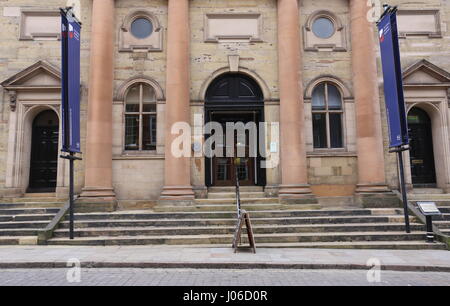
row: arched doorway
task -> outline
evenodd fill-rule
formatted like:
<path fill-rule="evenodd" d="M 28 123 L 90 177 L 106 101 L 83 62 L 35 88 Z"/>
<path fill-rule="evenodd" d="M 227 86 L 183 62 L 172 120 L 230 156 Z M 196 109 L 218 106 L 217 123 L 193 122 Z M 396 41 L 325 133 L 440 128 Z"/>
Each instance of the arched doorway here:
<path fill-rule="evenodd" d="M 41 112 L 34 118 L 32 126 L 31 156 L 30 159 L 30 174 L 29 179 L 28 192 L 54 192 L 56 188 L 57 176 L 58 146 L 59 126 L 58 114 L 51 110 L 46 110 Z"/>
<path fill-rule="evenodd" d="M 412 183 L 414 187 L 423 188 L 429 187 L 432 188 L 436 187 L 436 173 L 434 155 L 431 119 L 425 111 L 417 107 L 413 107 L 408 114 L 408 120 L 410 139 L 410 159 Z"/>
<path fill-rule="evenodd" d="M 262 156 L 259 148 L 264 146 L 260 146 L 259 139 L 259 134 L 265 132 L 259 129 L 259 123 L 264 121 L 264 99 L 262 91 L 260 87 L 255 80 L 246 75 L 237 73 L 227 73 L 216 78 L 209 86 L 206 92 L 205 103 L 205 123 L 214 122 L 221 125 L 224 133 L 223 142 L 216 145 L 215 149 L 222 152 L 222 156 L 215 156 L 211 158 L 206 157 L 205 168 L 206 171 L 205 176 L 207 186 L 234 186 L 236 181 L 236 176 L 238 176 L 241 185 L 256 185 L 265 186 L 265 170 L 260 167 Z M 235 124 L 242 123 L 245 127 L 256 126 L 256 133 L 252 134 L 247 128 L 243 136 L 233 131 L 233 137 L 234 141 L 231 145 L 226 143 L 226 138 L 227 124 Z M 233 161 L 238 152 L 245 152 L 241 159 L 241 163 L 238 167 L 237 175 L 236 174 Z M 232 147 L 233 157 L 229 154 L 230 147 Z M 205 139 L 211 138 L 211 134 L 206 134 Z M 256 143 L 251 141 L 250 137 L 256 141 Z"/>

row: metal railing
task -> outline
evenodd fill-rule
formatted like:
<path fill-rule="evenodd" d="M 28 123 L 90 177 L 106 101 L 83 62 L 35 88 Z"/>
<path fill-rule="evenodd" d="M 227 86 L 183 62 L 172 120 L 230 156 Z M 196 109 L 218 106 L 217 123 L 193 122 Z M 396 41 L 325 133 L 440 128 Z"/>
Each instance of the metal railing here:
<path fill-rule="evenodd" d="M 239 176 L 238 167 L 239 163 L 240 165 L 240 161 L 237 157 L 234 161 L 235 173 L 236 182 L 235 184 L 236 200 L 237 214 L 237 218 L 239 219 L 241 215 L 241 208 L 240 189 Z"/>

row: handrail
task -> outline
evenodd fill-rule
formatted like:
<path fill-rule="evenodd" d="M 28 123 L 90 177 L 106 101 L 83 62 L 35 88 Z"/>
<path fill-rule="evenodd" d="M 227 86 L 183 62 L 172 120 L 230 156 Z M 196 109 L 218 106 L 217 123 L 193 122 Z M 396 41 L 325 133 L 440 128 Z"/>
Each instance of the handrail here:
<path fill-rule="evenodd" d="M 236 197 L 237 215 L 238 219 L 240 218 L 241 214 L 241 209 L 240 190 L 239 177 L 237 161 L 239 159 L 235 159 L 234 165 L 235 169 L 235 174 L 236 182 L 235 184 L 236 188 L 235 193 L 236 191 Z"/>
<path fill-rule="evenodd" d="M 70 206 L 70 200 L 67 200 L 65 204 L 64 204 L 46 227 L 38 231 L 38 244 L 44 245 L 53 235 L 53 233 L 58 226 L 67 214 L 68 214 Z M 74 199 L 74 201 L 77 197 L 77 195 Z"/>

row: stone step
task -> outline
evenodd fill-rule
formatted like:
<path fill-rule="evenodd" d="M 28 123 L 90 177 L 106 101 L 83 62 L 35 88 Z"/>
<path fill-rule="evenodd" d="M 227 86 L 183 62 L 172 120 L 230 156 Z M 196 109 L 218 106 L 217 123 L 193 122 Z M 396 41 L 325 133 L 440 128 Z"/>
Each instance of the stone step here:
<path fill-rule="evenodd" d="M 0 215 L 0 228 L 2 228 L 2 225 L 9 222 L 17 221 L 32 222 L 39 221 L 52 220 L 55 215 L 56 214 L 32 214 L 28 215 L 25 214 L 21 215 Z"/>
<path fill-rule="evenodd" d="M 445 213 L 450 214 L 450 206 L 438 206 L 438 210 L 439 209 L 441 213 Z"/>
<path fill-rule="evenodd" d="M 438 226 L 439 229 L 450 229 L 450 221 L 433 221 L 433 224 L 437 226 Z"/>
<path fill-rule="evenodd" d="M 422 241 L 366 241 L 364 242 L 326 242 L 304 243 L 261 243 L 256 246 L 259 248 L 312 248 L 335 249 L 389 249 L 412 250 L 420 250 L 433 249 L 448 250 L 445 244 L 437 242 L 433 243 L 429 243 Z"/>
<path fill-rule="evenodd" d="M 6 208 L 0 208 L 0 215 L 21 215 L 42 214 L 54 214 L 58 213 L 59 209 L 60 208 L 10 208 L 4 209 Z"/>
<path fill-rule="evenodd" d="M 236 196 L 235 192 L 211 192 L 209 193 L 208 194 L 208 199 L 227 199 L 231 198 L 235 200 Z M 240 198 L 242 199 L 247 198 L 264 198 L 265 196 L 264 192 L 241 192 L 240 194 Z M 278 202 L 278 198 L 273 198 L 274 202 Z"/>
<path fill-rule="evenodd" d="M 27 221 L 19 221 L 15 220 L 17 221 L 1 222 L 0 223 L 0 229 L 9 229 L 28 228 L 45 228 L 46 225 L 49 224 L 49 220 L 40 221 L 31 221 L 33 222 Z"/>
<path fill-rule="evenodd" d="M 49 202 L 47 203 L 54 202 L 61 202 L 61 203 L 66 201 L 66 199 L 62 199 L 54 197 L 24 197 L 20 198 L 2 198 L 0 201 L 2 203 L 30 203 Z"/>
<path fill-rule="evenodd" d="M 433 221 L 450 221 L 450 213 L 444 213 L 442 214 L 437 216 L 433 216 Z"/>
<path fill-rule="evenodd" d="M 18 208 L 16 209 L 25 208 L 60 208 L 65 204 L 62 202 L 31 202 L 27 203 L 0 203 L 0 209 L 11 209 Z"/>
<path fill-rule="evenodd" d="M 215 186 L 208 188 L 208 193 L 225 192 L 235 192 L 236 188 L 235 186 L 223 186 L 221 187 Z M 262 192 L 264 191 L 263 187 L 259 186 L 240 186 L 240 192 Z"/>
<path fill-rule="evenodd" d="M 448 194 L 439 194 L 433 193 L 435 194 L 430 193 L 426 194 L 412 194 L 408 193 L 408 200 L 411 201 L 450 201 L 450 195 Z"/>
<path fill-rule="evenodd" d="M 336 242 L 340 241 L 353 242 L 358 241 L 362 242 L 367 241 L 425 241 L 425 232 L 413 232 L 409 234 L 402 232 L 348 232 L 346 233 L 306 233 L 300 234 L 296 233 L 278 234 L 263 234 L 255 235 L 255 241 L 257 245 L 260 243 L 287 243 L 310 242 Z M 144 236 L 95 237 L 85 237 L 72 240 L 65 238 L 53 238 L 46 242 L 50 245 L 163 245 L 179 245 L 202 244 L 226 244 L 232 242 L 233 235 L 194 235 L 172 236 L 160 236 L 156 237 Z M 241 242 L 245 243 L 245 236 Z"/>
<path fill-rule="evenodd" d="M 450 228 L 443 228 L 445 229 L 441 229 L 441 232 L 446 235 L 449 236 L 450 236 Z"/>
<path fill-rule="evenodd" d="M 0 229 L 0 236 L 37 236 L 40 229 L 38 228 L 17 228 L 13 229 Z"/>
<path fill-rule="evenodd" d="M 444 194 L 444 193 L 443 189 L 439 188 L 415 188 L 413 191 L 408 193 L 408 196 L 425 195 L 427 195 Z"/>
<path fill-rule="evenodd" d="M 89 228 L 78 229 L 74 232 L 76 237 L 121 236 L 157 236 L 180 235 L 207 235 L 233 234 L 236 226 L 191 226 L 185 227 L 179 226 L 177 227 L 143 227 Z M 258 234 L 285 233 L 294 233 L 347 232 L 375 232 L 398 231 L 404 230 L 404 224 L 395 223 L 397 224 L 382 223 L 380 224 L 363 224 L 325 225 L 259 225 L 253 226 L 253 233 Z M 69 231 L 66 227 L 65 229 L 57 229 L 54 233 L 54 238 L 61 238 L 68 237 Z M 420 224 L 411 224 L 411 230 L 416 231 L 424 231 L 424 225 Z M 244 229 L 244 233 L 247 231 Z"/>
<path fill-rule="evenodd" d="M 107 219 L 115 220 L 120 219 L 137 219 L 141 220 L 148 219 L 174 219 L 223 218 L 230 218 L 235 219 L 236 215 L 235 211 L 190 212 L 163 212 L 141 211 L 120 211 L 122 212 L 106 213 L 79 213 L 75 214 L 76 220 L 84 220 Z M 340 209 L 338 210 L 265 210 L 253 211 L 249 213 L 251 218 L 288 217 L 309 217 L 328 216 L 332 217 L 341 216 L 366 216 L 389 215 L 403 215 L 402 209 Z"/>
<path fill-rule="evenodd" d="M 37 245 L 37 236 L 3 236 L 1 237 L 0 238 L 0 245 Z"/>
<path fill-rule="evenodd" d="M 75 225 L 76 228 L 109 227 L 138 227 L 161 226 L 204 226 L 227 225 L 236 225 L 236 218 L 230 218 L 192 219 L 187 218 L 182 219 L 175 219 L 100 219 L 96 219 L 76 220 Z M 251 218 L 252 225 L 266 224 L 271 225 L 317 224 L 350 224 L 373 223 L 404 223 L 404 216 L 336 216 L 332 217 L 328 216 L 322 216 L 320 217 L 291 217 L 269 218 Z M 67 219 L 60 224 L 60 228 L 68 228 L 69 222 Z M 415 218 L 410 218 L 411 223 L 416 222 Z"/>
<path fill-rule="evenodd" d="M 232 212 L 237 213 L 237 208 L 236 204 L 196 204 L 198 205 L 180 206 L 157 206 L 152 209 L 156 212 L 199 212 L 228 211 Z M 318 205 L 293 205 L 271 204 L 253 204 L 245 203 L 241 205 L 241 209 L 244 209 L 248 211 L 252 211 L 273 210 L 271 211 L 280 210 L 278 211 L 295 209 L 300 210 L 308 210 L 318 208 Z"/>
<path fill-rule="evenodd" d="M 195 199 L 195 203 L 198 204 L 236 204 L 236 200 L 233 198 L 215 198 L 213 199 Z M 279 202 L 277 198 L 268 198 L 264 197 L 256 198 L 250 197 L 252 198 L 242 198 L 241 201 L 242 204 L 248 203 L 251 204 L 265 203 L 274 204 L 279 204 Z"/>

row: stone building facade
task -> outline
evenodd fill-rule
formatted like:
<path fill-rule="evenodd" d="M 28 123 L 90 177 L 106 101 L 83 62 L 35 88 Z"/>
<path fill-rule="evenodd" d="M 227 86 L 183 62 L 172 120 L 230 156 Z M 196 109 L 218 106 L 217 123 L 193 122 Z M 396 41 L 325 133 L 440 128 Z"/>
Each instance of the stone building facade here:
<path fill-rule="evenodd" d="M 277 196 L 284 202 L 310 202 L 330 198 L 352 201 L 370 195 L 389 197 L 398 186 L 396 156 L 387 152 L 387 132 L 376 26 L 370 19 L 382 10 L 377 0 L 369 7 L 366 0 L 100 0 L 82 0 L 79 12 L 82 23 L 81 70 L 81 127 L 83 160 L 76 163 L 76 192 L 81 195 L 81 201 L 130 203 L 139 202 L 189 201 L 206 196 L 209 187 L 233 185 L 226 159 L 209 159 L 195 153 L 206 140 L 203 124 L 211 120 L 258 122 L 279 125 L 279 133 L 267 127 L 262 147 L 265 155 L 280 161 L 275 166 L 262 170 L 261 156 L 249 159 L 239 174 L 250 185 L 262 185 L 267 196 Z M 68 163 L 56 155 L 53 145 L 60 147 L 60 50 L 58 8 L 66 5 L 66 1 L 13 0 L 0 2 L 0 78 L 3 82 L 0 93 L 0 196 L 17 197 L 36 192 L 53 192 L 62 197 L 68 193 Z M 450 194 L 449 92 L 450 84 L 450 4 L 445 0 L 410 1 L 394 0 L 389 4 L 399 6 L 399 26 L 406 101 L 414 137 L 412 153 L 405 153 L 407 181 L 410 189 L 435 188 Z M 178 137 L 170 131 L 175 122 L 187 122 L 192 127 L 190 157 L 177 157 L 172 154 L 172 143 Z M 56 157 L 52 160 L 38 155 L 39 150 Z"/>

